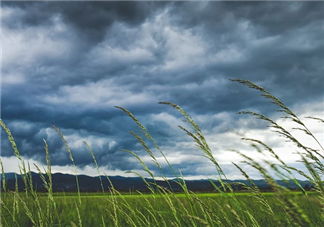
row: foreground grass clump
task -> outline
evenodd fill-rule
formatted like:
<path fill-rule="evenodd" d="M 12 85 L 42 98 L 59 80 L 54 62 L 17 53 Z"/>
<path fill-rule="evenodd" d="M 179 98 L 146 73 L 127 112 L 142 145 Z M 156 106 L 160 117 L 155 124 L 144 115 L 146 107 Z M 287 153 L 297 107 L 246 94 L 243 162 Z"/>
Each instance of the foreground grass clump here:
<path fill-rule="evenodd" d="M 250 142 L 255 149 L 261 153 L 269 153 L 275 158 L 277 162 L 255 160 L 236 150 L 245 160 L 244 162 L 257 170 L 271 187 L 274 193 L 270 195 L 262 193 L 249 176 L 237 163 L 232 163 L 251 184 L 240 184 L 250 192 L 244 195 L 236 193 L 213 154 L 200 128 L 186 112 L 175 104 L 166 102 L 161 103 L 172 107 L 181 112 L 191 129 L 180 126 L 178 127 L 193 139 L 199 149 L 215 168 L 215 174 L 221 186 L 217 186 L 214 182 L 210 181 L 218 193 L 201 195 L 188 190 L 181 172 L 174 169 L 158 145 L 145 128 L 132 113 L 122 107 L 118 107 L 134 120 L 141 130 L 142 135 L 130 132 L 143 146 L 161 172 L 163 176 L 155 176 L 142 159 L 131 151 L 125 150 L 136 157 L 154 182 L 148 182 L 143 178 L 151 194 L 145 195 L 139 192 L 135 195 L 129 196 L 122 194 L 113 187 L 107 188 L 102 187 L 102 196 L 84 196 L 79 190 L 75 196 L 53 194 L 49 150 L 44 140 L 47 165 L 44 176 L 39 166 L 35 165 L 48 193 L 38 193 L 34 187 L 29 163 L 25 163 L 20 155 L 11 132 L 0 119 L 1 126 L 7 133 L 15 154 L 21 163 L 20 171 L 25 187 L 25 192 L 18 192 L 18 184 L 15 191 L 7 190 L 5 177 L 2 162 L 2 185 L 3 191 L 1 195 L 1 226 L 167 226 L 277 226 L 323 226 L 324 220 L 324 189 L 322 177 L 324 172 L 323 159 L 324 149 L 318 140 L 295 114 L 278 99 L 264 89 L 248 81 L 240 80 L 233 80 L 258 91 L 273 104 L 277 106 L 284 116 L 297 124 L 296 130 L 302 131 L 319 145 L 320 149 L 307 147 L 296 139 L 291 132 L 268 117 L 251 111 L 240 112 L 239 114 L 247 114 L 268 122 L 274 131 L 299 148 L 300 161 L 308 171 L 304 172 L 287 164 L 277 155 L 273 149 L 261 141 L 250 138 L 242 138 Z M 170 185 L 163 169 L 145 140 L 149 140 L 164 159 L 173 173 L 182 189 L 182 195 L 176 194 L 170 188 L 161 187 L 154 181 L 155 177 L 161 177 Z M 300 193 L 296 194 L 276 182 L 274 175 L 280 179 L 294 182 L 300 189 Z M 299 184 L 295 175 L 304 177 L 311 182 L 314 188 L 312 193 L 307 193 Z M 54 127 L 62 139 L 68 152 L 72 163 L 75 167 L 72 153 L 64 137 L 58 128 Z M 91 154 L 100 176 L 99 169 L 94 155 L 90 147 L 85 143 Z M 309 117 L 323 123 L 323 119 Z M 76 182 L 78 186 L 78 178 L 76 174 Z"/>

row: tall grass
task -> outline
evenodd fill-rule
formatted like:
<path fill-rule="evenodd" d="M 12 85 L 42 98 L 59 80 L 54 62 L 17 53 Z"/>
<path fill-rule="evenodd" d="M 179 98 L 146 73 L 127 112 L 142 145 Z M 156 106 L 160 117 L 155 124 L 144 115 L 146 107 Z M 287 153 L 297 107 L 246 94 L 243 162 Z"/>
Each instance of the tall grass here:
<path fill-rule="evenodd" d="M 41 196 L 34 187 L 29 163 L 25 163 L 19 152 L 10 130 L 0 118 L 0 124 L 7 134 L 15 155 L 20 161 L 19 169 L 24 183 L 25 193 L 19 193 L 17 175 L 15 191 L 8 191 L 3 166 L 0 159 L 2 175 L 1 216 L 1 226 L 168 226 L 322 226 L 324 222 L 324 189 L 322 177 L 324 172 L 323 160 L 324 156 L 324 150 L 322 145 L 297 115 L 292 112 L 284 103 L 263 88 L 245 80 L 235 79 L 231 81 L 237 82 L 256 90 L 282 113 L 283 117 L 297 124 L 296 130 L 304 132 L 306 136 L 318 143 L 319 149 L 315 149 L 302 144 L 298 139 L 294 137 L 292 132 L 268 117 L 252 111 L 243 111 L 238 113 L 250 115 L 268 123 L 274 132 L 282 136 L 301 150 L 298 154 L 307 172 L 298 169 L 286 163 L 273 149 L 263 142 L 253 138 L 241 138 L 250 143 L 259 153 L 268 154 L 275 158 L 276 162 L 266 160 L 260 161 L 246 155 L 238 150 L 233 150 L 244 158 L 244 163 L 257 170 L 274 191 L 274 196 L 270 197 L 262 193 L 245 170 L 237 163 L 232 164 L 248 180 L 249 184 L 237 183 L 250 192 L 245 197 L 236 193 L 219 163 L 215 157 L 201 129 L 190 116 L 179 106 L 169 102 L 159 102 L 173 108 L 182 114 L 188 127 L 178 126 L 185 133 L 193 140 L 197 147 L 215 168 L 216 178 L 220 184 L 219 187 L 213 180 L 209 181 L 220 196 L 210 196 L 202 197 L 188 190 L 185 180 L 180 170 L 176 171 L 170 163 L 164 153 L 146 129 L 131 112 L 124 108 L 116 106 L 125 113 L 140 127 L 140 133 L 130 132 L 140 143 L 151 159 L 161 172 L 163 176 L 155 176 L 146 163 L 135 152 L 128 150 L 123 150 L 134 156 L 141 164 L 144 170 L 154 181 L 147 181 L 140 173 L 133 172 L 141 177 L 150 191 L 150 196 L 137 192 L 137 196 L 127 197 L 116 190 L 106 174 L 107 179 L 110 183 L 110 187 L 105 189 L 100 176 L 101 189 L 105 196 L 99 200 L 86 198 L 80 193 L 76 168 L 72 153 L 62 133 L 57 127 L 53 126 L 63 141 L 75 170 L 78 194 L 76 202 L 71 196 L 54 196 L 48 145 L 44 139 L 44 147 L 46 155 L 47 168 L 44 169 L 45 175 L 39 167 L 35 165 L 47 191 L 47 197 Z M 162 167 L 152 149 L 147 145 L 146 140 L 152 142 L 156 151 L 162 156 L 172 171 L 177 182 L 181 188 L 184 196 L 180 197 L 172 191 L 171 185 Z M 291 193 L 289 189 L 278 184 L 274 176 L 280 179 L 294 182 L 303 194 L 297 196 Z M 309 195 L 298 182 L 296 175 L 307 179 L 313 184 L 315 193 Z M 163 188 L 155 181 L 156 177 L 162 177 L 170 187 Z M 84 142 L 94 161 L 99 176 L 101 175 L 93 152 L 90 146 Z M 324 120 L 316 117 L 308 117 L 323 124 Z"/>

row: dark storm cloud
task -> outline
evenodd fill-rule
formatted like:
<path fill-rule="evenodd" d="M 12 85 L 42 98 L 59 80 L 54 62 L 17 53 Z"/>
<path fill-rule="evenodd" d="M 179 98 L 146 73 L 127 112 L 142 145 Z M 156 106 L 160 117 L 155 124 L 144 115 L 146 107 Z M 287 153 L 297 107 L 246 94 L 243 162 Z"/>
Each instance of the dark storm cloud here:
<path fill-rule="evenodd" d="M 65 23 L 69 24 L 71 28 L 76 29 L 79 33 L 81 38 L 85 36 L 89 39 L 97 42 L 102 40 L 106 31 L 115 21 L 124 22 L 131 26 L 135 26 L 146 20 L 158 7 L 167 4 L 163 2 L 157 3 L 145 2 L 141 3 L 137 2 L 72 2 L 4 2 L 2 7 L 7 7 L 19 10 L 18 17 L 17 19 L 10 18 L 3 20 L 3 26 L 23 27 L 47 25 L 53 25 L 51 20 L 53 16 L 61 16 Z"/>
<path fill-rule="evenodd" d="M 144 22 L 162 6 L 166 4 L 165 2 L 156 3 L 148 2 L 138 3 L 140 2 L 4 2 L 2 6 L 4 9 L 8 8 L 15 11 L 13 15 L 2 19 L 2 26 L 10 29 L 14 28 L 18 31 L 25 31 L 29 28 L 44 28 L 48 40 L 57 41 L 62 39 L 72 43 L 67 49 L 63 46 L 57 47 L 62 49 L 59 58 L 48 56 L 42 56 L 35 65 L 28 67 L 25 66 L 25 72 L 39 81 L 44 83 L 46 88 L 46 82 L 51 81 L 51 86 L 59 86 L 63 84 L 78 84 L 87 80 L 90 73 L 93 80 L 100 80 L 104 74 L 112 76 L 119 73 L 125 69 L 125 64 L 108 64 L 108 67 L 102 68 L 99 72 L 93 68 L 83 67 L 90 60 L 85 58 L 90 50 L 104 40 L 105 36 L 113 38 L 117 34 L 109 33 L 109 29 L 115 22 L 124 23 L 128 26 L 134 28 Z M 67 26 L 68 32 L 64 32 L 52 31 L 56 20 L 61 20 L 62 24 Z M 46 71 L 46 76 L 36 71 L 36 67 L 41 65 Z M 118 40 L 118 45 L 122 45 L 123 40 Z M 27 43 L 31 38 L 25 37 Z M 131 36 L 127 42 L 132 42 Z M 73 73 L 70 71 L 73 67 Z"/>
<path fill-rule="evenodd" d="M 51 125 L 55 125 L 60 128 L 71 146 L 76 165 L 81 168 L 94 162 L 82 140 L 89 142 L 100 165 L 116 170 L 141 169 L 140 164 L 130 161 L 130 154 L 119 150 L 124 149 L 132 150 L 141 156 L 148 155 L 139 143 L 128 131 L 139 132 L 139 128 L 123 111 L 116 109 L 114 105 L 126 107 L 140 120 L 168 155 L 179 152 L 179 161 L 186 154 L 199 153 L 190 145 L 183 147 L 185 143 L 194 144 L 177 126 L 183 118 L 180 113 L 168 106 L 156 104 L 160 101 L 170 101 L 180 105 L 193 116 L 214 142 L 223 133 L 233 130 L 258 130 L 268 125 L 246 118 L 243 124 L 236 115 L 239 110 L 252 109 L 272 116 L 276 108 L 260 97 L 257 92 L 227 80 L 233 78 L 248 79 L 262 86 L 291 106 L 322 100 L 324 87 L 323 66 L 324 35 L 323 24 L 323 2 L 2 2 L 3 52 L 1 117 L 12 131 L 22 156 L 45 162 L 43 138 L 49 143 L 52 165 L 67 165 L 71 164 L 63 143 Z M 175 167 L 182 167 L 185 173 L 191 175 L 202 173 L 202 162 L 191 162 L 184 158 L 191 165 L 187 167 L 177 161 Z M 1 155 L 8 157 L 14 155 L 2 129 Z M 225 147 L 220 145 L 216 150 L 220 155 Z M 154 168 L 154 164 L 149 161 L 149 166 Z M 150 148 L 155 146 L 147 141 Z"/>
<path fill-rule="evenodd" d="M 203 36 L 208 42 L 212 42 L 215 49 L 233 45 L 245 52 L 244 61 L 228 65 L 224 64 L 220 65 L 218 64 L 211 70 L 216 74 L 224 74 L 230 77 L 246 78 L 255 82 L 264 81 L 266 77 L 269 79 L 268 86 L 280 90 L 295 88 L 299 93 L 287 98 L 293 98 L 297 95 L 301 97 L 310 96 L 323 92 L 323 68 L 319 62 L 323 62 L 323 50 L 324 46 L 323 39 L 324 35 L 323 28 L 324 17 L 321 12 L 324 6 L 323 2 L 209 2 L 200 8 L 197 2 L 180 2 L 173 9 L 174 21 L 179 25 L 204 31 Z M 259 45 L 255 47 L 251 44 L 259 40 Z M 247 26 L 242 29 L 239 28 L 240 24 Z M 248 39 L 244 38 L 249 33 Z M 270 41 L 272 38 L 277 40 Z"/>

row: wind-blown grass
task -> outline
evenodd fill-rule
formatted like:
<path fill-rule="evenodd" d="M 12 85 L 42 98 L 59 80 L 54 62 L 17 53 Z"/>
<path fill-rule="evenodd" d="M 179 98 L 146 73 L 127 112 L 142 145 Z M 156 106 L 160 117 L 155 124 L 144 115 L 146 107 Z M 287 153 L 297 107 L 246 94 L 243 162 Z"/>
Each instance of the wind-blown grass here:
<path fill-rule="evenodd" d="M 188 136 L 192 138 L 197 147 L 215 168 L 216 178 L 222 186 L 217 186 L 212 179 L 210 182 L 219 196 L 195 194 L 188 189 L 181 172 L 174 169 L 161 149 L 146 129 L 131 112 L 124 108 L 117 107 L 126 113 L 140 127 L 140 133 L 130 132 L 141 144 L 156 166 L 161 170 L 162 176 L 155 176 L 146 163 L 134 151 L 124 150 L 134 156 L 142 165 L 144 170 L 154 180 L 149 182 L 139 173 L 133 172 L 141 177 L 150 191 L 151 195 L 145 195 L 140 192 L 135 196 L 126 196 L 117 191 L 106 174 L 107 179 L 110 183 L 111 187 L 104 189 L 101 177 L 99 178 L 103 195 L 99 197 L 84 196 L 80 193 L 77 174 L 72 153 L 63 135 L 57 127 L 53 126 L 63 141 L 75 170 L 77 189 L 77 197 L 67 196 L 54 196 L 52 184 L 50 159 L 48 145 L 44 139 L 47 167 L 44 171 L 45 176 L 39 167 L 35 165 L 47 191 L 47 196 L 38 193 L 34 186 L 29 164 L 25 163 L 19 152 L 11 132 L 0 118 L 0 124 L 7 134 L 15 155 L 20 161 L 19 169 L 26 189 L 24 193 L 19 193 L 17 175 L 15 191 L 8 191 L 3 166 L 0 158 L 2 177 L 1 212 L 1 226 L 127 226 L 293 226 L 322 226 L 324 222 L 324 189 L 322 177 L 324 172 L 323 160 L 324 156 L 323 146 L 302 121 L 281 101 L 263 88 L 245 80 L 235 79 L 231 81 L 240 83 L 258 91 L 284 114 L 283 118 L 289 119 L 299 125 L 292 130 L 302 131 L 307 136 L 318 144 L 319 149 L 308 147 L 296 139 L 290 131 L 267 116 L 251 111 L 243 111 L 238 114 L 247 114 L 269 123 L 274 132 L 296 145 L 299 149 L 300 162 L 304 164 L 308 172 L 303 171 L 285 163 L 273 149 L 263 142 L 252 138 L 241 138 L 250 143 L 259 153 L 271 155 L 277 162 L 272 162 L 268 160 L 256 160 L 237 150 L 233 150 L 241 155 L 245 163 L 258 171 L 274 192 L 273 196 L 269 196 L 261 192 L 245 170 L 237 163 L 233 163 L 234 167 L 238 169 L 250 184 L 236 183 L 250 192 L 244 196 L 238 194 L 228 180 L 221 166 L 215 158 L 211 149 L 200 128 L 195 122 L 181 107 L 170 102 L 159 102 L 173 108 L 181 113 L 189 127 L 179 126 Z M 164 170 L 152 150 L 144 140 L 148 140 L 153 143 L 154 147 L 164 159 L 168 165 L 182 190 L 181 196 L 173 192 Z M 280 179 L 294 182 L 300 190 L 300 194 L 293 194 L 289 189 L 278 184 L 273 175 Z M 295 175 L 308 179 L 314 187 L 314 193 L 310 194 L 300 185 Z M 156 177 L 161 177 L 168 183 L 169 188 L 162 187 L 155 182 Z M 90 153 L 100 176 L 99 168 L 93 152 L 90 146 L 84 142 Z M 324 120 L 316 117 L 308 117 L 323 124 Z"/>

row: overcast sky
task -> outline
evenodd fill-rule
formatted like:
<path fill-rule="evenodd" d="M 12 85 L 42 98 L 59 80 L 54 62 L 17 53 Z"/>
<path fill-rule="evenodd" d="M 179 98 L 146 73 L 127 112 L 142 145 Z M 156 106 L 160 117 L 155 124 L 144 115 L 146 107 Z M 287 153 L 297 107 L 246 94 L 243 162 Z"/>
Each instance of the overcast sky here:
<path fill-rule="evenodd" d="M 280 99 L 302 119 L 306 116 L 324 117 L 324 2 L 284 2 L 1 2 L 2 55 L 1 78 L 1 118 L 11 130 L 21 154 L 26 160 L 45 166 L 44 138 L 48 142 L 53 172 L 73 172 L 69 156 L 59 135 L 51 126 L 55 125 L 61 130 L 70 146 L 79 173 L 96 175 L 91 155 L 82 141 L 86 141 L 92 148 L 101 171 L 111 175 L 132 176 L 124 172 L 131 170 L 143 172 L 140 163 L 131 155 L 120 150 L 127 149 L 136 153 L 155 171 L 154 165 L 144 149 L 129 131 L 133 131 L 141 135 L 137 126 L 124 112 L 113 106 L 121 106 L 129 110 L 139 119 L 159 145 L 175 169 L 180 169 L 186 178 L 200 178 L 216 174 L 215 168 L 195 146 L 194 141 L 176 126 L 188 126 L 183 121 L 184 117 L 172 107 L 158 104 L 161 100 L 171 102 L 181 106 L 200 126 L 217 160 L 230 179 L 242 178 L 230 161 L 238 163 L 243 159 L 229 150 L 236 149 L 258 160 L 265 158 L 246 143 L 240 140 L 241 136 L 256 138 L 268 144 L 287 162 L 299 167 L 295 162 L 298 156 L 291 154 L 298 150 L 269 130 L 266 123 L 248 116 L 237 115 L 237 111 L 252 110 L 266 115 L 289 128 L 296 126 L 281 119 L 274 106 L 254 91 L 240 84 L 229 81 L 230 77 L 249 80 L 265 88 Z M 1 135 L 1 156 L 6 172 L 18 171 L 17 161 L 3 129 Z M 324 126 L 313 120 L 304 120 L 320 141 L 324 141 Z M 152 144 L 148 143 L 168 175 L 173 176 Z M 317 148 L 313 141 L 301 134 L 295 133 L 301 141 Z M 253 178 L 258 176 L 252 168 L 242 165 Z"/>

